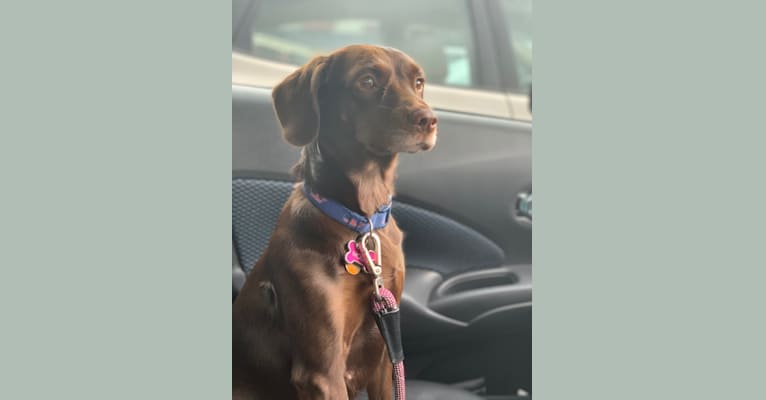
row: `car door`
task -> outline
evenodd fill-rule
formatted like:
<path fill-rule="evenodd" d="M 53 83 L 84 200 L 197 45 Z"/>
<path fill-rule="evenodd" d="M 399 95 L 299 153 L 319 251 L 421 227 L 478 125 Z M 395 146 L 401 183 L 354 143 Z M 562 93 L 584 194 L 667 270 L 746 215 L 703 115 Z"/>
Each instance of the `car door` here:
<path fill-rule="evenodd" d="M 365 42 L 404 47 L 417 60 L 423 59 L 429 81 L 426 92 L 441 85 L 442 100 L 432 101 L 439 118 L 439 140 L 432 152 L 401 156 L 393 214 L 405 234 L 406 282 L 401 304 L 407 377 L 452 384 L 486 395 L 507 396 L 531 390 L 531 123 L 513 119 L 500 73 L 503 64 L 496 54 L 499 45 L 493 30 L 497 28 L 485 1 L 424 1 L 406 11 L 418 14 L 419 7 L 440 6 L 426 21 L 397 17 L 397 26 L 387 26 L 388 19 L 366 2 L 326 1 L 320 9 L 310 6 L 318 2 L 254 1 L 238 8 L 243 15 L 234 17 L 232 107 L 233 141 L 232 220 L 235 257 L 248 273 L 266 244 L 277 215 L 294 182 L 288 171 L 298 158 L 298 150 L 284 142 L 271 104 L 270 87 L 319 49 L 330 49 L 352 43 Z M 419 48 L 438 48 L 437 54 L 419 58 Z M 423 33 L 422 43 L 410 43 Z M 461 101 L 449 101 L 457 92 Z M 409 31 L 406 36 L 391 30 Z"/>

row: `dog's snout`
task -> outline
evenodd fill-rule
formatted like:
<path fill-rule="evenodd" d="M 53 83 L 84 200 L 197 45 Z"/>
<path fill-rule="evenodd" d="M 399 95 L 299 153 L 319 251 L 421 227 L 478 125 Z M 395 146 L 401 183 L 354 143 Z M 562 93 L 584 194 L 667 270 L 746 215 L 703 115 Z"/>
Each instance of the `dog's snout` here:
<path fill-rule="evenodd" d="M 431 131 L 435 129 L 438 122 L 437 118 L 433 112 L 430 108 L 422 108 L 417 110 L 412 114 L 413 118 L 412 119 L 414 124 L 418 126 L 418 128 L 424 131 Z"/>

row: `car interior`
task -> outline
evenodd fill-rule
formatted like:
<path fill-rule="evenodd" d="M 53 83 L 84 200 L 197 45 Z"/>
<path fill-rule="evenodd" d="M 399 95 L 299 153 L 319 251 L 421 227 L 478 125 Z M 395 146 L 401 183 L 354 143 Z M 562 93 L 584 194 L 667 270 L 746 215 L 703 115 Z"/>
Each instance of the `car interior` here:
<path fill-rule="evenodd" d="M 401 327 L 404 346 L 408 398 L 417 400 L 434 399 L 452 400 L 471 399 L 502 400 L 531 398 L 532 238 L 531 122 L 435 108 L 439 121 L 438 143 L 433 150 L 415 155 L 401 154 L 392 214 L 405 235 L 404 250 L 407 267 L 401 306 Z M 232 84 L 232 190 L 233 298 L 267 244 L 278 215 L 296 181 L 289 171 L 299 158 L 299 149 L 284 141 L 272 104 L 270 88 Z M 327 24 L 311 23 L 273 25 L 301 8 L 293 3 L 279 11 L 278 2 L 272 1 L 271 27 L 250 30 L 244 35 L 268 49 L 283 49 L 276 53 L 301 56 L 283 62 L 300 63 L 306 49 L 297 45 L 307 40 L 325 40 L 315 33 L 306 37 L 305 29 L 325 29 Z M 421 36 L 414 35 L 407 51 L 422 52 L 427 59 L 426 71 L 440 81 L 474 79 L 487 85 L 503 81 L 484 63 L 468 76 L 462 66 L 467 54 L 459 48 L 447 46 L 433 53 L 435 36 Z M 333 32 L 362 31 L 374 34 L 383 28 L 366 21 L 331 25 Z M 260 1 L 234 0 L 234 21 L 254 8 Z M 477 55 L 486 54 L 487 43 L 479 43 Z M 485 1 L 468 1 L 473 5 L 484 5 Z M 254 37 L 252 32 L 270 35 Z"/>

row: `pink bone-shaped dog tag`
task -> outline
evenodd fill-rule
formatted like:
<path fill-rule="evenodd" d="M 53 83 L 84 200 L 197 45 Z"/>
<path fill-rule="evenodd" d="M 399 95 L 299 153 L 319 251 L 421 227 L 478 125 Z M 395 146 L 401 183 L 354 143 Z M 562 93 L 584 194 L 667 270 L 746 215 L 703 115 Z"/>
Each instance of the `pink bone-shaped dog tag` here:
<path fill-rule="evenodd" d="M 348 264 L 355 264 L 361 267 L 366 267 L 367 262 L 365 257 L 362 254 L 363 250 L 359 248 L 357 244 L 354 240 L 350 240 L 346 246 L 348 250 L 345 254 L 344 260 Z M 374 250 L 370 250 L 369 254 L 373 261 L 377 263 L 377 255 Z"/>

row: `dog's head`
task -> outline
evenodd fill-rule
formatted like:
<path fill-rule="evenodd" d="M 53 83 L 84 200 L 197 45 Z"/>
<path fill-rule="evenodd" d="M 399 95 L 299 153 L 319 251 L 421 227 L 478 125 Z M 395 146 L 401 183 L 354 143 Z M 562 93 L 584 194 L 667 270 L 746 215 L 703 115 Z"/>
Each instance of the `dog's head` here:
<path fill-rule="evenodd" d="M 436 143 L 437 129 L 437 118 L 423 99 L 425 87 L 425 76 L 421 67 L 407 55 L 396 49 L 365 45 L 353 45 L 338 50 L 327 56 L 316 57 L 283 80 L 273 91 L 274 106 L 286 140 L 295 146 L 306 146 L 320 134 L 322 145 L 337 148 L 362 147 L 373 154 L 382 156 L 405 152 L 413 152 L 432 149 Z"/>

